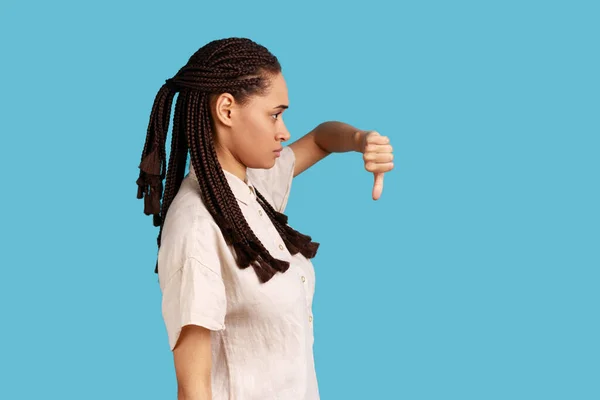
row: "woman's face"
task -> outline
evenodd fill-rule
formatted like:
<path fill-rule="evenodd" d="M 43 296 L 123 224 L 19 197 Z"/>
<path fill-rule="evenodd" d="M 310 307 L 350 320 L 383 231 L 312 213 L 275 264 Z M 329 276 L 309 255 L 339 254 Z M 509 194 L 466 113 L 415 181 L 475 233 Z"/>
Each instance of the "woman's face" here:
<path fill-rule="evenodd" d="M 289 140 L 290 135 L 283 121 L 282 114 L 289 104 L 287 87 L 284 76 L 280 73 L 270 79 L 270 86 L 265 96 L 252 96 L 244 106 L 236 103 L 232 96 L 225 94 L 220 96 L 216 102 L 216 109 L 217 117 L 215 121 L 217 129 L 218 152 L 225 153 L 225 160 L 231 161 L 235 160 L 247 168 L 263 168 L 267 169 L 273 167 L 279 154 L 277 151 L 282 149 L 282 142 Z"/>

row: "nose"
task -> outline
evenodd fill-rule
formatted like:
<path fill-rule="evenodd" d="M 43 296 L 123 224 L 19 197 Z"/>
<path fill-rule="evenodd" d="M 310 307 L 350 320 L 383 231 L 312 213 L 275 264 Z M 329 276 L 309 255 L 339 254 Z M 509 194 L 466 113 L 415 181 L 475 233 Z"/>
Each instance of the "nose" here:
<path fill-rule="evenodd" d="M 277 134 L 277 140 L 283 142 L 284 142 L 289 140 L 291 136 L 284 124 L 282 131 L 281 129 Z"/>

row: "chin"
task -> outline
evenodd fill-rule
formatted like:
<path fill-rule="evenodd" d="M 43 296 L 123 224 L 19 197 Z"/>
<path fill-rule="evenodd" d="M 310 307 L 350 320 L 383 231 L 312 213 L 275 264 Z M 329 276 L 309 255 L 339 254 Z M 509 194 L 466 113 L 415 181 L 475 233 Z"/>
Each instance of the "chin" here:
<path fill-rule="evenodd" d="M 266 168 L 267 169 L 269 169 L 275 166 L 276 162 L 277 159 L 275 158 L 271 160 L 271 161 Z"/>
<path fill-rule="evenodd" d="M 276 163 L 276 160 L 272 160 L 274 161 L 263 163 L 263 165 L 258 168 L 266 169 L 270 169 L 274 167 Z"/>
<path fill-rule="evenodd" d="M 261 160 L 260 162 L 252 163 L 253 164 L 247 166 L 248 168 L 257 169 L 269 169 L 274 167 L 276 163 L 276 158 L 271 159 L 273 160 Z"/>

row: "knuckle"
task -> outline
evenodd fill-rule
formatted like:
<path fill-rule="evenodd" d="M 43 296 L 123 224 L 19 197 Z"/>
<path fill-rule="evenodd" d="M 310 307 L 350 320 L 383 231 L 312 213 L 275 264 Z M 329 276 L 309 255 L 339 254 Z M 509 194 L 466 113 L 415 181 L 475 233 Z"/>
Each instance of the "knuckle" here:
<path fill-rule="evenodd" d="M 377 136 L 378 137 L 380 136 L 378 132 L 374 131 L 369 131 L 366 137 L 372 141 L 377 140 Z"/>

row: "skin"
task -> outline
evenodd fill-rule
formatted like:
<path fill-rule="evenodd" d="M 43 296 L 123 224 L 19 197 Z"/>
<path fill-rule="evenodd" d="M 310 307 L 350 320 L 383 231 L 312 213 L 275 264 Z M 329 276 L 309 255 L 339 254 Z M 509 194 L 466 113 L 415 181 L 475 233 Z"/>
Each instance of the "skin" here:
<path fill-rule="evenodd" d="M 212 362 L 210 332 L 207 328 L 195 325 L 187 325 L 183 327 L 173 352 L 175 370 L 178 389 L 178 400 L 208 400 L 212 398 L 211 375 L 211 370 Z"/>
<path fill-rule="evenodd" d="M 290 145 L 295 154 L 296 160 L 294 176 L 309 168 L 320 160 L 333 152 L 343 152 L 354 151 L 363 153 L 364 169 L 374 174 L 374 183 L 372 191 L 372 200 L 378 200 L 381 196 L 383 189 L 383 181 L 384 173 L 391 171 L 394 167 L 393 160 L 393 150 L 388 137 L 380 135 L 377 131 L 358 130 L 352 126 L 339 121 L 328 121 L 319 125 L 309 133 Z"/>

